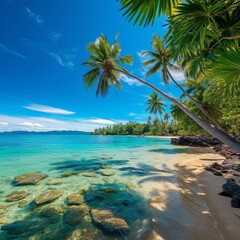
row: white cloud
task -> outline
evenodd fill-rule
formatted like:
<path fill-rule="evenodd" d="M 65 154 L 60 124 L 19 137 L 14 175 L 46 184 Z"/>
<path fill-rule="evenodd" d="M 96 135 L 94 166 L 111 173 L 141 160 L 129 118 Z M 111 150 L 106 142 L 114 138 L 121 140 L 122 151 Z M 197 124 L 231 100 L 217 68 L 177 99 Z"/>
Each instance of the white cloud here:
<path fill-rule="evenodd" d="M 104 119 L 97 118 L 99 119 L 96 119 L 88 120 L 93 123 L 106 124 L 115 124 L 116 122 L 110 120 Z"/>
<path fill-rule="evenodd" d="M 59 64 L 64 67 L 69 68 L 73 68 L 74 66 L 74 64 L 72 60 L 71 61 L 71 56 L 66 56 L 68 55 L 64 56 L 64 57 L 52 52 L 48 51 L 46 51 L 49 55 L 50 56 L 56 60 L 58 64 Z"/>
<path fill-rule="evenodd" d="M 9 124 L 7 125 L 0 125 L 0 132 L 7 131 L 42 131 L 63 130 L 67 130 L 88 131 L 92 131 L 97 128 L 122 122 L 123 123 L 128 122 L 125 120 L 110 120 L 98 118 L 63 118 L 63 120 L 59 120 L 59 119 L 39 117 L 25 116 L 18 117 L 6 115 L 0 115 L 0 120 Z"/>
<path fill-rule="evenodd" d="M 0 50 L 1 50 L 10 54 L 12 54 L 19 57 L 26 59 L 26 56 L 23 55 L 15 51 L 10 49 L 6 46 L 4 44 L 0 43 Z"/>
<path fill-rule="evenodd" d="M 180 81 L 180 82 L 186 79 L 185 76 L 184 71 L 180 70 L 170 70 L 170 72 L 173 77 L 176 81 Z M 170 81 L 171 83 L 171 80 Z"/>
<path fill-rule="evenodd" d="M 42 17 L 34 13 L 27 7 L 25 8 L 30 18 L 32 18 L 37 24 L 41 25 L 43 22 L 43 21 Z"/>
<path fill-rule="evenodd" d="M 125 75 L 121 74 L 120 80 L 124 81 L 125 82 L 131 86 L 134 85 L 139 86 L 144 85 L 142 83 L 135 79 L 129 77 Z"/>
<path fill-rule="evenodd" d="M 38 123 L 26 122 L 21 122 L 23 123 L 19 123 L 15 125 L 26 127 L 28 127 L 33 128 L 31 127 L 38 128 L 44 128 L 44 125 Z"/>
<path fill-rule="evenodd" d="M 68 115 L 75 114 L 75 112 L 70 111 L 62 109 L 49 106 L 36 104 L 32 104 L 27 106 L 22 106 L 25 108 L 31 110 L 47 113 L 56 114 Z"/>
<path fill-rule="evenodd" d="M 134 113 L 132 113 L 132 112 L 127 115 L 129 116 L 136 116 L 138 114 Z"/>
<path fill-rule="evenodd" d="M 9 125 L 8 124 L 7 122 L 0 122 L 0 125 L 5 126 Z"/>
<path fill-rule="evenodd" d="M 49 35 L 52 40 L 53 41 L 57 41 L 60 37 L 61 39 L 61 34 L 57 32 L 51 32 Z"/>

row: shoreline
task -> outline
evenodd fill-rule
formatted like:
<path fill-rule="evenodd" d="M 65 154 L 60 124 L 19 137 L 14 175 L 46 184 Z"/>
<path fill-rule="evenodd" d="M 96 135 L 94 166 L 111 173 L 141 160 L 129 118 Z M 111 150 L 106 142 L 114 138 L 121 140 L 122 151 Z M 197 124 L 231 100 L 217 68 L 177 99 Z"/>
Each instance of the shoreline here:
<path fill-rule="evenodd" d="M 181 175 L 185 177 L 187 171 L 188 177 L 193 179 L 198 182 L 200 187 L 202 191 L 198 193 L 205 202 L 209 210 L 209 214 L 213 217 L 216 223 L 216 227 L 221 234 L 224 240 L 238 240 L 240 233 L 239 227 L 240 221 L 240 209 L 236 208 L 232 208 L 230 204 L 231 198 L 224 197 L 217 194 L 222 191 L 222 186 L 226 181 L 226 176 L 216 176 L 209 172 L 204 168 L 214 162 L 221 164 L 225 158 L 212 150 L 211 148 L 202 148 L 196 147 L 197 152 L 189 155 L 180 157 L 176 162 L 175 166 L 177 172 Z"/>

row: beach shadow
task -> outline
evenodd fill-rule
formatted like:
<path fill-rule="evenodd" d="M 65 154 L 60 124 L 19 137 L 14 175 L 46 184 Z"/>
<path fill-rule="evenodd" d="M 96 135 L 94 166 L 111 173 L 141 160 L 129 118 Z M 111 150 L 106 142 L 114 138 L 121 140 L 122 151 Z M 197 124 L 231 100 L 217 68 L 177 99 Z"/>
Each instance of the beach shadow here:
<path fill-rule="evenodd" d="M 194 154 L 211 153 L 215 153 L 211 148 L 207 147 L 193 147 L 189 146 L 187 147 L 175 148 L 169 149 L 161 148 L 155 149 L 151 149 L 147 151 L 152 152 L 167 154 L 182 154 L 180 153 L 187 154 Z"/>
<path fill-rule="evenodd" d="M 210 214 L 206 214 L 208 209 L 201 195 L 202 194 L 202 190 L 196 178 L 188 168 L 177 165 L 176 170 L 175 178 L 173 182 L 176 188 L 165 189 L 157 189 L 155 194 L 150 201 L 150 212 L 152 217 L 150 227 L 148 231 L 144 233 L 141 239 L 144 240 L 150 240 L 159 236 L 164 239 L 202 239 L 204 238 L 214 240 L 222 239 L 217 228 L 215 228 L 215 223 Z"/>

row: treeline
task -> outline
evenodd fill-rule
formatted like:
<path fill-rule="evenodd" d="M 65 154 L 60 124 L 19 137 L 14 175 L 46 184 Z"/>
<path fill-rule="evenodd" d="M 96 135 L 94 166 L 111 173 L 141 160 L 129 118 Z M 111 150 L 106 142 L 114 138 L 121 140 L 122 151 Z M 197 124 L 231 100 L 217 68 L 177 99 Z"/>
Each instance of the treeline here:
<path fill-rule="evenodd" d="M 122 124 L 122 123 L 111 126 L 96 129 L 90 134 L 95 135 L 162 135 L 160 136 L 167 135 L 178 135 L 179 130 L 177 125 L 175 121 L 173 119 L 169 120 L 169 119 L 162 120 L 162 121 L 157 118 L 156 117 L 153 121 L 149 116 L 147 123 L 139 123 L 134 121 L 130 121 L 126 124 Z"/>

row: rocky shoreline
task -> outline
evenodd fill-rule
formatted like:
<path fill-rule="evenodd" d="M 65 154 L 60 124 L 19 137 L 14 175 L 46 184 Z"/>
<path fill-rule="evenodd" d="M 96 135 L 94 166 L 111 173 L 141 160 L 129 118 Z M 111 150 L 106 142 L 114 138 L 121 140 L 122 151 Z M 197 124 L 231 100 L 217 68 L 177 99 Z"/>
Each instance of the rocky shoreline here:
<path fill-rule="evenodd" d="M 220 164 L 216 162 L 213 163 L 209 166 L 204 169 L 211 172 L 217 176 L 222 176 L 226 178 L 227 182 L 222 185 L 222 192 L 219 193 L 219 195 L 232 198 L 231 202 L 231 206 L 235 208 L 240 208 L 240 154 L 233 150 L 228 146 L 222 143 L 218 140 L 214 138 L 210 137 L 202 136 L 182 136 L 178 138 L 171 138 L 171 144 L 184 146 L 205 147 L 210 147 L 226 159 Z"/>

